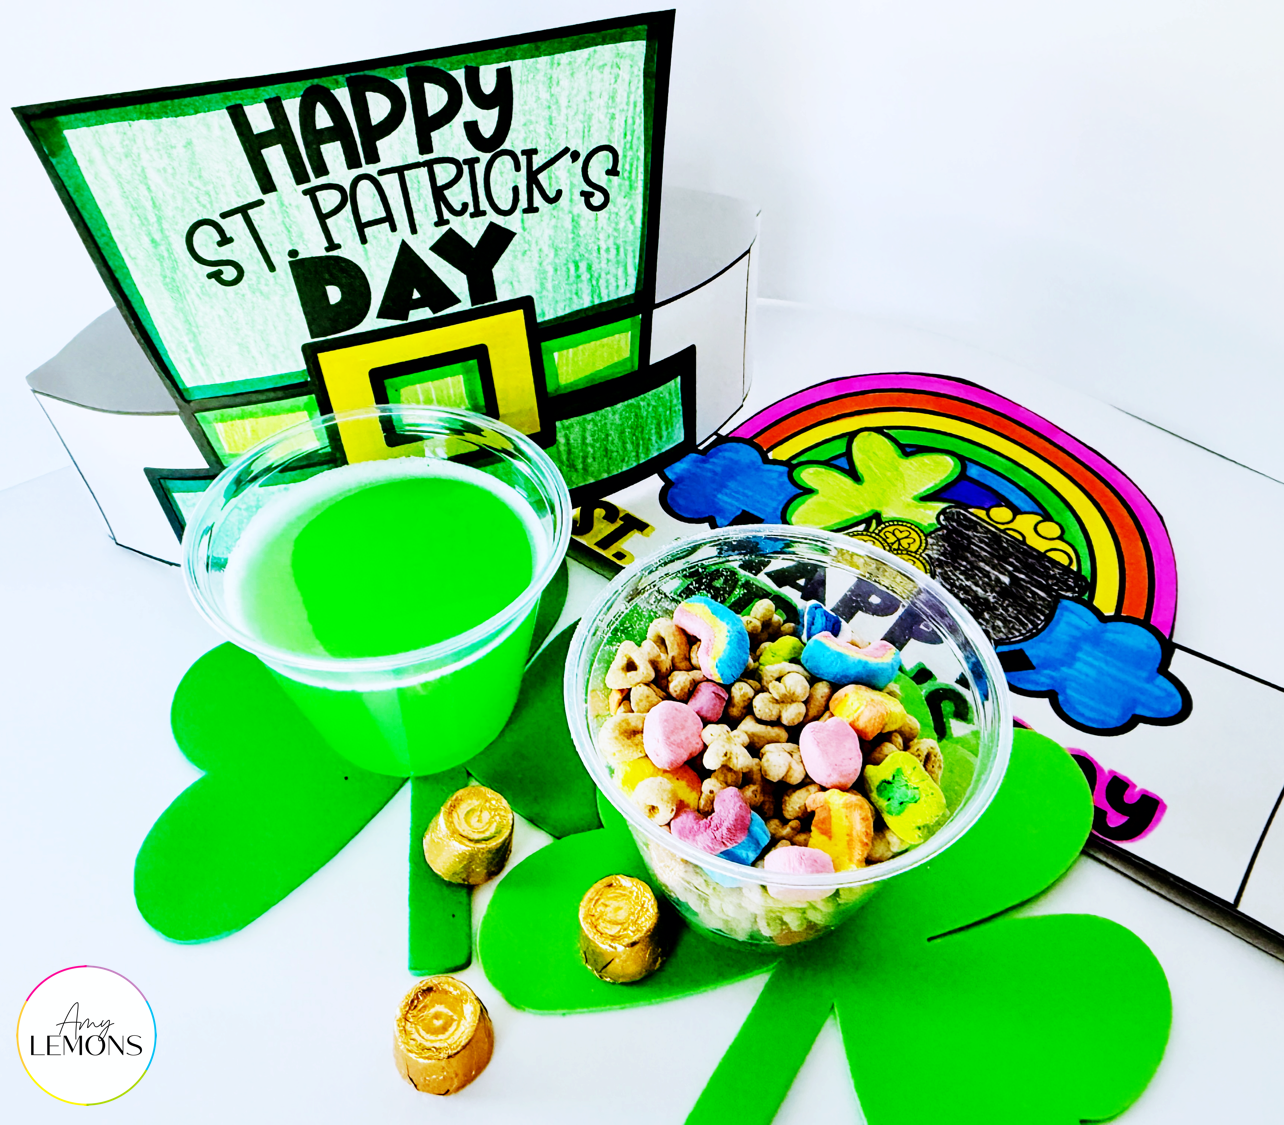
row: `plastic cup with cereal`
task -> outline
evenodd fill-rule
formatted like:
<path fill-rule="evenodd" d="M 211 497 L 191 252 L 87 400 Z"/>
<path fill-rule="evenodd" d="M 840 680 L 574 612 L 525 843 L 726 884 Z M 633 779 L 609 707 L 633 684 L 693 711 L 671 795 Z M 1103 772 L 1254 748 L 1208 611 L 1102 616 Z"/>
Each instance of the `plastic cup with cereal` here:
<path fill-rule="evenodd" d="M 969 830 L 997 791 L 1008 761 L 1013 734 L 1006 685 L 997 656 L 979 626 L 946 590 L 914 566 L 861 540 L 811 528 L 765 526 L 729 528 L 686 539 L 618 574 L 585 616 L 572 643 L 564 682 L 567 712 L 577 749 L 595 782 L 626 822 L 654 879 L 689 922 L 717 939 L 785 945 L 815 939 L 840 923 L 884 883 L 938 854 Z"/>

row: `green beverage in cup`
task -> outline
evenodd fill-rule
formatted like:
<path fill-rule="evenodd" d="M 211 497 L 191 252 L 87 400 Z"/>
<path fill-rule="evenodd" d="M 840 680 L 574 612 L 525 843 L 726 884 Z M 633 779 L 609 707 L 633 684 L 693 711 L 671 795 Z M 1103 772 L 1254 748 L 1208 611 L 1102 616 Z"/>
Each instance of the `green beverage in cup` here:
<path fill-rule="evenodd" d="M 185 573 L 198 609 L 230 640 L 260 657 L 326 740 L 349 760 L 376 772 L 408 776 L 436 772 L 469 759 L 499 733 L 513 708 L 527 655 L 540 594 L 563 558 L 569 535 L 569 496 L 555 467 L 531 441 L 500 423 L 467 412 L 426 407 L 379 407 L 313 420 L 282 432 L 236 461 L 211 485 L 184 538 Z M 372 425 L 390 440 L 369 442 Z M 355 448 L 369 459 L 347 461 Z"/>

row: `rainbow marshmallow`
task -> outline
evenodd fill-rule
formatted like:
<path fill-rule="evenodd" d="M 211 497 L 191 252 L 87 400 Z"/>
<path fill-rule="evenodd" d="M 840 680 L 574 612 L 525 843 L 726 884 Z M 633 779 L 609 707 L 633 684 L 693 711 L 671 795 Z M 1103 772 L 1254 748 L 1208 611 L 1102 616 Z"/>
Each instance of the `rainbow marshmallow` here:
<path fill-rule="evenodd" d="M 871 805 L 860 794 L 829 789 L 823 795 L 823 800 L 815 810 L 809 846 L 830 856 L 835 872 L 863 867 L 873 839 L 874 815 Z"/>
<path fill-rule="evenodd" d="M 732 684 L 744 671 L 749 661 L 750 642 L 743 620 L 731 610 L 707 597 L 699 596 L 683 602 L 673 612 L 672 619 L 679 628 L 697 638 L 700 642 L 694 654 L 701 671 L 711 680 L 722 685 Z"/>
<path fill-rule="evenodd" d="M 821 632 L 808 641 L 801 657 L 801 662 L 808 672 L 835 685 L 861 684 L 879 691 L 887 687 L 900 671 L 902 663 L 900 652 L 887 641 L 877 641 L 862 649 L 841 641 L 828 632 Z"/>
<path fill-rule="evenodd" d="M 670 770 L 662 770 L 644 755 L 625 764 L 617 776 L 621 786 L 627 793 L 632 794 L 640 782 L 647 778 L 658 777 L 668 780 L 673 784 L 675 796 L 683 807 L 698 811 L 701 793 L 701 782 L 699 776 L 688 766 L 682 765 Z"/>
<path fill-rule="evenodd" d="M 908 721 L 908 713 L 899 701 L 881 692 L 860 684 L 852 684 L 839 689 L 830 699 L 829 708 L 832 714 L 845 720 L 861 738 L 870 741 L 880 734 L 900 730 Z"/>

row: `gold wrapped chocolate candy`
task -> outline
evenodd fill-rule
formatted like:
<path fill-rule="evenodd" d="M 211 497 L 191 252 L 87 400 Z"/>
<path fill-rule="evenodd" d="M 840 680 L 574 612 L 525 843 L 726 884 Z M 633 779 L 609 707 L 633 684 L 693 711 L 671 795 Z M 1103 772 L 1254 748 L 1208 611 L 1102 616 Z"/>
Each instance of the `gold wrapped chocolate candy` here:
<path fill-rule="evenodd" d="M 397 1017 L 394 1050 L 397 1068 L 401 1075 L 419 1091 L 445 1096 L 461 1090 L 482 1073 L 492 1057 L 494 1041 L 492 1024 L 484 1005 L 467 985 L 451 976 L 436 976 L 419 981 L 403 1000 Z"/>
<path fill-rule="evenodd" d="M 423 848 L 427 863 L 440 877 L 449 882 L 476 885 L 486 882 L 501 871 L 511 852 L 513 825 L 513 816 L 510 806 L 501 795 L 486 787 L 474 785 L 459 790 L 448 799 L 431 823 L 424 837 Z"/>
<path fill-rule="evenodd" d="M 587 967 L 602 980 L 614 983 L 627 983 L 642 979 L 660 967 L 664 957 L 658 932 L 660 918 L 657 900 L 650 887 L 643 881 L 624 875 L 611 875 L 600 880 L 592 886 L 582 899 L 579 910 L 581 955 Z"/>

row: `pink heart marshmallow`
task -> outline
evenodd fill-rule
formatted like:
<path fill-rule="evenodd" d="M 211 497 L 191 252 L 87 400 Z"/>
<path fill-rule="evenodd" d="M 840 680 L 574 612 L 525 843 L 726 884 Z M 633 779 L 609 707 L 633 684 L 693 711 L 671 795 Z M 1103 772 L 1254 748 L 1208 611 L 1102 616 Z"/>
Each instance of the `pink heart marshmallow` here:
<path fill-rule="evenodd" d="M 688 809 L 682 812 L 669 823 L 674 836 L 712 854 L 720 853 L 739 844 L 748 835 L 752 813 L 739 790 L 729 787 L 720 791 L 714 798 L 714 811 L 707 819 Z"/>
<path fill-rule="evenodd" d="M 709 681 L 702 681 L 695 687 L 687 704 L 707 723 L 717 723 L 721 717 L 729 696 L 726 688 Z"/>
<path fill-rule="evenodd" d="M 764 870 L 780 874 L 832 874 L 834 870 L 833 860 L 827 853 L 811 847 L 775 847 L 763 860 Z M 773 897 L 783 901 L 802 902 L 823 899 L 833 892 L 831 887 L 808 888 L 802 887 L 790 887 L 768 884 L 767 890 Z"/>
<path fill-rule="evenodd" d="M 643 728 L 643 747 L 647 756 L 655 766 L 663 770 L 672 770 L 684 764 L 704 750 L 702 735 L 703 725 L 699 714 L 686 704 L 678 701 L 666 700 L 657 704 L 646 713 Z"/>
<path fill-rule="evenodd" d="M 848 789 L 860 775 L 863 759 L 859 737 L 846 720 L 836 717 L 823 721 L 813 722 L 803 727 L 799 741 L 803 763 L 812 779 L 827 788 Z"/>

